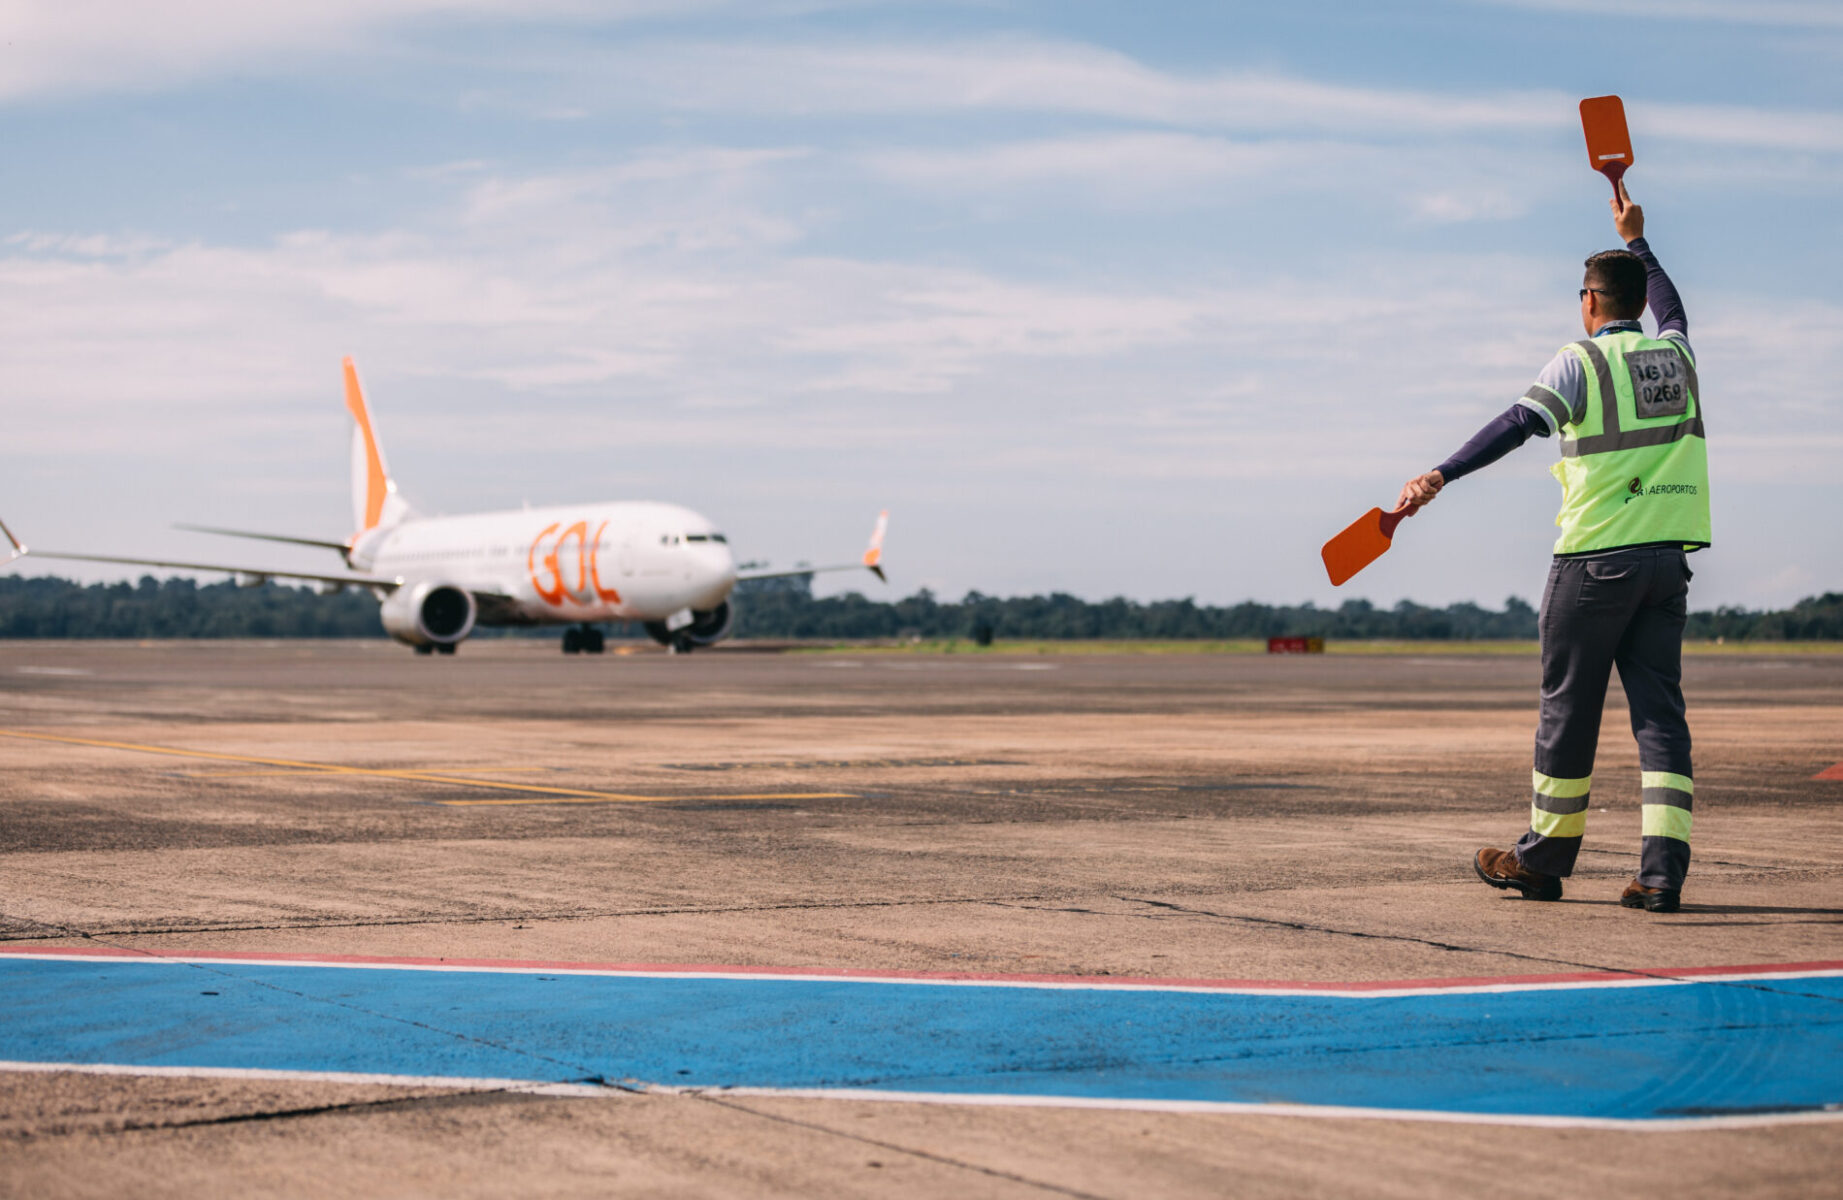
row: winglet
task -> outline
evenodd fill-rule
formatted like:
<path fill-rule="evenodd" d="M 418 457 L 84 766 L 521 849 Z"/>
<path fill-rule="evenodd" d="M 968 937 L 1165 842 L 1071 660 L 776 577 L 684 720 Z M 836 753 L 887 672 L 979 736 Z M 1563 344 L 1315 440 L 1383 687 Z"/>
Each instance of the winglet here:
<path fill-rule="evenodd" d="M 881 566 L 882 548 L 888 522 L 888 510 L 881 510 L 871 537 L 869 545 L 862 558 L 863 565 L 874 573 L 881 580 L 887 584 L 887 577 Z"/>
<path fill-rule="evenodd" d="M 9 564 L 29 553 L 28 548 L 17 539 L 5 525 L 4 522 L 0 522 L 0 534 L 4 534 L 9 547 L 9 556 L 2 565 Z"/>

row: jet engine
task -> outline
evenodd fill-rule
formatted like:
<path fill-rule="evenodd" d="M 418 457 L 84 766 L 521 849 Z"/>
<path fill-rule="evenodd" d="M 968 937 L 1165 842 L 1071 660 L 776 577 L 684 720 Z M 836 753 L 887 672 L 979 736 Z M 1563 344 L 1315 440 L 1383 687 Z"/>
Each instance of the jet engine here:
<path fill-rule="evenodd" d="M 733 629 L 734 615 L 730 604 L 726 599 L 711 611 L 691 611 L 692 620 L 675 630 L 665 621 L 645 622 L 646 632 L 657 642 L 682 653 L 701 647 L 709 647 L 729 637 Z"/>
<path fill-rule="evenodd" d="M 431 581 L 424 581 L 399 587 L 384 600 L 380 609 L 382 624 L 391 637 L 424 653 L 434 650 L 449 653 L 472 632 L 477 614 L 476 602 L 470 591 L 453 584 Z"/>

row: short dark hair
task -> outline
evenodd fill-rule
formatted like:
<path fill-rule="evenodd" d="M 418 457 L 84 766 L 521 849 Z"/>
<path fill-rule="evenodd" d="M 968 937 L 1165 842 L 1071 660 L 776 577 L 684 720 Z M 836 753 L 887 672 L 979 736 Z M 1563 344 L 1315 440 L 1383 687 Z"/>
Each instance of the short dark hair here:
<path fill-rule="evenodd" d="M 1646 266 L 1636 255 L 1627 250 L 1610 250 L 1594 254 L 1585 260 L 1584 286 L 1602 293 L 1608 316 L 1618 320 L 1634 320 L 1642 314 L 1646 301 Z"/>

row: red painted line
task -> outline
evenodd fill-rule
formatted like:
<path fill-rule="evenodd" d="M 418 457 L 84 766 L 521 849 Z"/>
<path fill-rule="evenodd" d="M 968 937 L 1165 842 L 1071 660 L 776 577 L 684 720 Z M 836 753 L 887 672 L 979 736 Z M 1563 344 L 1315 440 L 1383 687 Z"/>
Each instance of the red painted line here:
<path fill-rule="evenodd" d="M 1367 981 L 1287 981 L 1204 978 L 982 973 L 714 964 L 599 963 L 552 960 L 524 960 L 206 951 L 138 950 L 116 947 L 46 947 L 0 947 L 0 956 L 153 959 L 199 959 L 335 965 L 438 967 L 455 969 L 549 970 L 662 975 L 751 975 L 874 980 L 881 979 L 950 982 L 1105 986 L 1212 988 L 1250 990 L 1392 991 L 1406 989 L 1472 988 L 1505 985 L 1592 983 L 1740 975 L 1843 970 L 1843 960 L 1599 971 L 1532 975 L 1450 977 L 1423 979 Z"/>
<path fill-rule="evenodd" d="M 1812 776 L 1813 780 L 1834 780 L 1843 781 L 1843 762 L 1840 762 Z"/>

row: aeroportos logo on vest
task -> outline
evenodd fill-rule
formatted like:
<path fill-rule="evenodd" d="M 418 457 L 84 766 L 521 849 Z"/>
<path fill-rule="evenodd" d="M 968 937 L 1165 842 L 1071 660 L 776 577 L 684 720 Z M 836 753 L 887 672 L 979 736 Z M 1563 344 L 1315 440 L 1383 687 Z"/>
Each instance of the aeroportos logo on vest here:
<path fill-rule="evenodd" d="M 1648 490 L 1641 477 L 1634 476 L 1628 483 L 1627 489 L 1630 494 L 1625 498 L 1625 504 L 1644 496 L 1671 495 L 1697 495 L 1699 490 L 1697 485 L 1688 483 L 1659 483 L 1650 485 Z"/>

